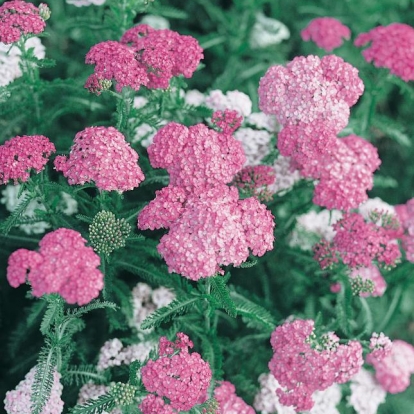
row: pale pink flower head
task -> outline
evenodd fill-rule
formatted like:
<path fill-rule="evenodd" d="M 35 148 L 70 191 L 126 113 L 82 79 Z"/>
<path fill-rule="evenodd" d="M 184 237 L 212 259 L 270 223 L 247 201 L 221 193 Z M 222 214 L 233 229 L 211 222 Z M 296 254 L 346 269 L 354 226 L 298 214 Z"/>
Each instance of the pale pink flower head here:
<path fill-rule="evenodd" d="M 116 84 L 115 88 L 119 92 L 125 87 L 130 87 L 135 90 L 139 90 L 142 85 L 147 85 L 149 81 L 146 68 L 137 61 L 134 50 L 127 46 L 116 41 L 105 41 L 92 46 L 86 56 L 85 63 L 95 65 L 94 73 L 86 80 L 85 87 L 92 92 L 100 94 L 99 83 L 102 88 L 102 80 L 115 80 Z"/>
<path fill-rule="evenodd" d="M 156 360 L 149 360 L 147 364 L 141 369 L 142 381 L 147 391 L 151 393 L 155 393 L 157 397 L 165 397 L 169 399 L 170 405 L 174 410 L 179 410 L 186 411 L 197 405 L 198 401 L 206 395 L 212 377 L 212 373 L 209 364 L 203 360 L 197 352 L 190 353 L 188 349 L 193 347 L 193 344 L 186 334 L 178 333 L 176 342 L 170 342 L 164 337 L 160 338 L 159 358 Z M 159 403 L 160 408 L 164 408 L 160 402 L 152 397 L 148 402 L 149 407 L 147 412 L 151 413 L 155 411 L 148 410 Z"/>
<path fill-rule="evenodd" d="M 298 411 L 311 410 L 314 404 L 312 395 L 316 390 L 323 391 L 335 383 L 344 383 L 357 373 L 363 364 L 362 347 L 358 341 L 350 341 L 347 345 L 339 344 L 339 338 L 332 333 L 325 336 L 320 343 L 315 343 L 314 324 L 313 320 L 296 320 L 292 322 L 286 322 L 282 325 L 277 327 L 271 336 L 271 343 L 274 354 L 269 363 L 269 369 L 280 385 L 276 390 L 280 403 L 288 406 L 292 405 Z"/>
<path fill-rule="evenodd" d="M 43 170 L 52 152 L 55 152 L 55 145 L 51 143 L 47 137 L 41 135 L 25 136 L 17 136 L 10 139 L 0 146 L 0 184 L 7 184 L 9 180 L 13 180 L 15 185 L 19 182 L 25 182 L 29 179 L 32 168 L 37 173 Z"/>
<path fill-rule="evenodd" d="M 30 414 L 33 412 L 31 408 L 32 387 L 34 383 L 36 367 L 33 367 L 19 383 L 15 389 L 6 393 L 6 397 L 4 401 L 5 405 L 4 408 L 7 414 Z M 57 371 L 53 371 L 53 383 L 51 387 L 51 394 L 42 411 L 42 414 L 58 414 L 62 413 L 64 404 L 63 400 L 61 398 L 63 387 L 60 382 L 61 376 Z"/>
<path fill-rule="evenodd" d="M 379 166 L 381 162 L 379 158 L 377 149 L 370 143 L 362 138 L 355 135 L 352 135 L 332 141 L 331 151 L 313 160 L 310 159 L 305 163 L 299 166 L 300 171 L 303 176 L 319 180 L 316 186 L 313 201 L 316 204 L 329 209 L 349 210 L 355 208 L 368 199 L 367 193 L 365 193 L 373 187 L 373 173 Z"/>
<path fill-rule="evenodd" d="M 243 120 L 243 117 L 239 115 L 237 111 L 233 110 L 226 109 L 223 111 L 219 110 L 214 112 L 211 119 L 212 123 L 217 127 L 222 130 L 223 134 L 232 134 L 235 130 L 239 128 Z"/>
<path fill-rule="evenodd" d="M 402 247 L 405 252 L 406 258 L 408 261 L 414 263 L 414 198 L 409 200 L 404 204 L 395 206 L 395 209 L 398 219 L 402 226 L 403 231 L 403 235 L 401 237 L 402 243 Z"/>
<path fill-rule="evenodd" d="M 143 173 L 137 163 L 138 159 L 138 155 L 126 141 L 124 135 L 116 129 L 112 127 L 89 127 L 77 133 L 68 158 L 61 156 L 56 157 L 54 164 L 57 171 L 62 171 L 64 176 L 67 178 L 70 185 L 83 184 L 87 182 L 94 182 L 99 189 L 109 191 L 115 190 L 119 192 L 131 190 L 137 187 L 145 178 Z"/>
<path fill-rule="evenodd" d="M 41 4 L 38 9 L 34 4 L 19 0 L 5 1 L 0 7 L 0 41 L 6 44 L 10 44 L 19 41 L 22 36 L 30 34 L 38 34 L 44 31 L 46 25 L 45 21 L 47 18 L 48 9 L 45 4 Z"/>
<path fill-rule="evenodd" d="M 370 339 L 370 343 L 369 347 L 372 351 L 367 355 L 366 360 L 369 363 L 374 365 L 378 362 L 382 361 L 385 358 L 391 353 L 392 349 L 392 343 L 389 337 L 385 336 L 382 332 L 379 334 L 374 332 Z"/>
<path fill-rule="evenodd" d="M 315 259 L 319 261 L 322 268 L 326 268 L 337 262 L 340 258 L 343 263 L 351 268 L 370 267 L 373 261 L 385 266 L 393 266 L 399 261 L 401 254 L 398 245 L 386 229 L 371 222 L 366 222 L 362 216 L 356 213 L 346 213 L 344 217 L 333 225 L 333 227 L 336 233 L 331 243 L 323 241 L 315 246 Z"/>
<path fill-rule="evenodd" d="M 203 57 L 203 51 L 196 39 L 190 36 L 185 36 L 171 30 L 165 29 L 156 30 L 145 24 L 140 24 L 126 31 L 120 41 L 134 51 L 137 60 L 145 69 L 148 75 L 149 81 L 147 85 L 148 88 L 168 88 L 171 77 L 181 75 L 189 79 L 198 67 L 200 61 Z"/>
<path fill-rule="evenodd" d="M 358 70 L 335 55 L 326 56 L 321 59 L 311 55 L 306 57 L 300 56 L 295 58 L 284 67 L 280 65 L 272 66 L 260 80 L 259 89 L 259 107 L 265 113 L 275 115 L 282 126 L 302 124 L 323 124 L 336 133 L 342 130 L 348 123 L 350 107 L 354 105 L 363 92 L 364 86 L 358 75 Z"/>
<path fill-rule="evenodd" d="M 170 176 L 170 185 L 182 187 L 190 193 L 203 191 L 207 187 L 231 182 L 234 176 L 242 167 L 245 161 L 245 157 L 241 143 L 230 134 L 217 132 L 202 124 L 189 127 L 176 123 L 171 122 L 159 130 L 155 136 L 152 144 L 148 148 L 149 159 L 153 168 L 166 168 Z"/>
<path fill-rule="evenodd" d="M 255 198 L 239 200 L 237 188 L 220 185 L 207 190 L 202 193 L 189 196 L 186 202 L 184 210 L 178 219 L 170 225 L 169 233 L 163 236 L 157 249 L 166 262 L 170 272 L 174 272 L 193 280 L 213 276 L 217 273 L 224 273 L 220 266 L 233 264 L 237 266 L 246 261 L 250 251 L 255 255 L 260 256 L 273 248 L 274 237 L 273 233 L 274 225 L 273 217 L 269 210 Z"/>
<path fill-rule="evenodd" d="M 231 383 L 227 381 L 222 381 L 218 387 L 214 391 L 214 396 L 219 404 L 219 413 L 222 414 L 255 414 L 254 409 L 243 401 L 243 399 L 237 396 L 235 386 Z"/>
<path fill-rule="evenodd" d="M 410 378 L 414 371 L 414 347 L 410 344 L 401 340 L 394 340 L 392 343 L 391 351 L 388 355 L 381 359 L 374 358 L 370 358 L 369 363 L 373 365 L 376 371 L 375 375 L 377 380 L 381 385 L 385 391 L 393 394 L 402 392 L 410 385 Z"/>
<path fill-rule="evenodd" d="M 26 282 L 26 277 L 32 287 L 32 293 L 36 298 L 45 294 L 58 293 L 70 304 L 76 304 L 83 305 L 98 297 L 103 287 L 103 275 L 97 268 L 100 264 L 100 258 L 91 247 L 85 247 L 86 240 L 75 230 L 61 228 L 45 235 L 39 243 L 39 252 L 20 249 L 11 254 L 8 261 L 7 278 L 11 286 L 16 287 Z"/>
<path fill-rule="evenodd" d="M 414 28 L 404 23 L 393 23 L 387 26 L 379 26 L 372 29 L 369 32 L 360 34 L 355 40 L 355 46 L 360 47 L 372 42 L 370 46 L 362 52 L 366 61 L 371 62 L 377 67 L 384 67 L 389 69 L 391 73 L 399 77 L 407 82 L 414 79 Z"/>
<path fill-rule="evenodd" d="M 334 49 L 339 47 L 343 44 L 343 39 L 349 40 L 351 33 L 350 29 L 335 18 L 329 17 L 319 17 L 321 18 L 316 18 L 311 21 L 306 28 L 301 31 L 301 36 L 304 41 L 312 40 L 319 47 L 330 53 Z"/>

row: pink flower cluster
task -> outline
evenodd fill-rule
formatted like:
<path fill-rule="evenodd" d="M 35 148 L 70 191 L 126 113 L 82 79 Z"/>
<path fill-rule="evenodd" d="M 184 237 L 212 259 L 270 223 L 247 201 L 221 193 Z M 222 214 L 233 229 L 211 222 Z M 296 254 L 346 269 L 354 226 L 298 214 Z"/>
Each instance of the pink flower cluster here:
<path fill-rule="evenodd" d="M 314 322 L 310 320 L 296 320 L 292 322 L 286 322 L 280 326 L 272 333 L 271 340 L 274 353 L 268 367 L 282 388 L 275 390 L 282 405 L 293 405 L 297 411 L 309 410 L 315 405 L 311 395 L 318 390 L 324 390 L 335 383 L 345 383 L 360 370 L 363 363 L 361 343 L 352 340 L 346 345 L 339 344 L 339 338 L 333 334 L 329 334 L 330 342 L 329 346 L 323 349 L 317 349 L 311 346 L 311 337 L 314 333 Z"/>
<path fill-rule="evenodd" d="M 405 233 L 401 236 L 402 246 L 405 252 L 407 261 L 414 263 L 414 198 L 407 201 L 406 204 L 400 205 L 395 206 L 395 210 L 402 227 Z"/>
<path fill-rule="evenodd" d="M 52 152 L 55 152 L 55 145 L 51 143 L 47 137 L 41 135 L 25 136 L 17 136 L 7 141 L 2 145 L 0 145 L 0 184 L 7 184 L 9 180 L 13 180 L 15 185 L 19 182 L 26 182 L 29 178 L 31 169 L 33 169 L 38 173 L 43 170 Z"/>
<path fill-rule="evenodd" d="M 391 350 L 388 355 L 381 359 L 375 358 L 371 358 L 367 361 L 374 366 L 376 372 L 375 375 L 377 380 L 386 391 L 393 394 L 402 392 L 409 386 L 411 374 L 414 374 L 414 347 L 406 342 L 399 340 L 393 340 Z"/>
<path fill-rule="evenodd" d="M 401 256 L 398 245 L 386 227 L 382 227 L 370 222 L 365 222 L 364 218 L 359 214 L 355 213 L 348 213 L 340 220 L 335 223 L 333 227 L 336 233 L 331 243 L 324 240 L 315 246 L 315 259 L 319 261 L 322 268 L 326 268 L 337 262 L 341 259 L 343 263 L 351 268 L 357 268 L 361 266 L 367 267 L 371 266 L 374 260 L 383 265 L 388 266 L 393 266 L 397 263 Z"/>
<path fill-rule="evenodd" d="M 379 166 L 381 162 L 378 156 L 377 149 L 367 141 L 362 138 L 355 135 L 350 135 L 343 138 L 336 138 L 331 147 L 331 152 L 321 157 L 312 160 L 302 165 L 300 169 L 302 176 L 318 180 L 315 190 L 313 201 L 316 204 L 330 209 L 349 210 L 356 207 L 360 204 L 368 199 L 366 191 L 371 190 L 373 186 L 373 173 Z"/>
<path fill-rule="evenodd" d="M 354 135 L 338 139 L 337 134 L 347 125 L 351 106 L 355 104 L 363 91 L 364 87 L 356 69 L 337 56 L 331 55 L 320 59 L 316 56 L 298 57 L 293 60 L 285 67 L 278 65 L 271 67 L 260 81 L 259 90 L 260 107 L 266 114 L 275 114 L 283 127 L 278 136 L 278 148 L 282 156 L 292 157 L 292 163 L 304 177 L 319 180 L 315 190 L 314 203 L 327 208 L 348 210 L 354 208 L 367 199 L 366 191 L 372 188 L 373 182 L 372 174 L 378 167 L 380 163 L 376 149 L 369 143 Z"/>
<path fill-rule="evenodd" d="M 262 255 L 273 247 L 273 215 L 255 198 L 240 200 L 236 189 L 226 186 L 243 166 L 245 159 L 241 144 L 228 133 L 219 133 L 200 124 L 188 128 L 176 123 L 170 123 L 161 129 L 154 138 L 154 142 L 148 149 L 151 165 L 156 168 L 166 168 L 170 175 L 170 185 L 156 192 L 156 198 L 141 211 L 138 218 L 138 228 L 145 229 L 170 228 L 170 232 L 162 237 L 158 249 L 169 267 L 169 271 L 179 273 L 192 280 L 212 276 L 218 272 L 223 273 L 219 266 L 232 264 L 239 265 L 249 257 L 249 249 L 256 255 Z"/>
<path fill-rule="evenodd" d="M 275 114 L 280 124 L 284 127 L 291 125 L 299 125 L 322 124 L 334 133 L 338 133 L 347 125 L 350 112 L 349 108 L 355 104 L 363 92 L 364 86 L 358 75 L 358 70 L 336 55 L 329 55 L 322 58 L 310 55 L 306 57 L 302 56 L 296 57 L 284 67 L 280 65 L 276 65 L 269 68 L 265 75 L 261 78 L 259 86 L 259 105 L 261 110 L 268 114 Z"/>
<path fill-rule="evenodd" d="M 240 397 L 236 395 L 236 391 L 235 386 L 231 383 L 227 381 L 223 381 L 214 391 L 214 396 L 219 404 L 219 408 L 218 413 L 221 414 L 255 414 L 254 409 L 243 401 Z"/>
<path fill-rule="evenodd" d="M 182 75 L 188 78 L 192 76 L 203 56 L 203 52 L 196 39 L 190 36 L 184 36 L 168 29 L 156 30 L 145 24 L 140 24 L 126 31 L 120 41 L 106 41 L 93 46 L 86 56 L 86 64 L 96 64 L 94 73 L 86 81 L 85 87 L 98 94 L 100 90 L 99 86 L 103 80 L 116 80 L 116 91 L 121 91 L 123 87 L 128 86 L 135 90 L 139 90 L 142 85 L 152 89 L 157 88 L 166 89 L 169 85 L 170 79 L 174 76 Z"/>
<path fill-rule="evenodd" d="M 312 20 L 306 28 L 301 31 L 301 36 L 304 41 L 312 40 L 319 47 L 330 53 L 334 49 L 341 46 L 343 42 L 343 39 L 349 40 L 351 33 L 350 29 L 335 18 L 329 17 L 320 17 Z"/>
<path fill-rule="evenodd" d="M 368 62 L 373 62 L 376 67 L 384 67 L 390 69 L 391 73 L 401 78 L 407 82 L 414 79 L 414 28 L 406 24 L 400 23 L 393 23 L 387 26 L 379 26 L 374 28 L 368 32 L 360 34 L 354 42 L 355 46 L 360 47 L 372 42 L 370 46 L 361 53 Z"/>
<path fill-rule="evenodd" d="M 6 44 L 10 44 L 19 41 L 22 35 L 33 34 L 38 34 L 44 31 L 46 18 L 41 16 L 40 9 L 46 9 L 47 5 L 41 4 L 38 9 L 34 4 L 19 0 L 5 1 L 0 7 L 0 41 Z"/>
<path fill-rule="evenodd" d="M 22 249 L 13 252 L 8 259 L 7 278 L 12 287 L 17 287 L 26 282 L 26 276 L 32 287 L 32 293 L 36 297 L 51 293 L 58 293 L 70 304 L 85 305 L 98 296 L 103 287 L 103 275 L 97 268 L 100 264 L 100 258 L 91 247 L 85 247 L 86 240 L 82 238 L 81 234 L 74 230 L 61 228 L 44 236 L 39 243 L 40 248 L 38 252 Z"/>
<path fill-rule="evenodd" d="M 212 373 L 208 363 L 203 360 L 197 352 L 189 353 L 189 348 L 193 347 L 192 341 L 184 333 L 178 333 L 176 342 L 169 342 L 166 337 L 161 337 L 159 343 L 159 358 L 156 360 L 149 360 L 147 364 L 141 370 L 143 384 L 149 393 L 154 393 L 157 395 L 152 397 L 148 396 L 141 405 L 140 408 L 144 414 L 157 413 L 172 413 L 161 402 L 161 397 L 166 397 L 169 401 L 169 405 L 172 409 L 185 411 L 189 410 L 197 404 L 206 394 L 212 377 Z M 155 411 L 156 406 L 164 411 Z"/>
<path fill-rule="evenodd" d="M 7 392 L 4 402 L 5 404 L 4 408 L 7 414 L 32 414 L 31 405 L 32 387 L 34 383 L 35 375 L 35 367 L 33 367 L 26 375 L 24 379 L 17 385 L 16 389 Z M 53 374 L 53 383 L 50 396 L 45 405 L 42 411 L 42 414 L 62 414 L 64 403 L 61 398 L 63 387 L 60 381 L 61 376 L 56 370 Z"/>
<path fill-rule="evenodd" d="M 368 354 L 366 359 L 369 364 L 374 364 L 383 360 L 391 353 L 392 349 L 392 343 L 390 339 L 381 332 L 380 334 L 374 332 L 370 339 L 370 343 L 369 347 L 372 351 Z"/>
<path fill-rule="evenodd" d="M 57 171 L 62 171 L 65 177 L 67 177 L 70 185 L 82 184 L 93 181 L 100 190 L 124 192 L 138 187 L 145 177 L 137 163 L 138 159 L 138 154 L 131 148 L 129 143 L 127 143 L 123 134 L 113 127 L 89 127 L 77 133 L 68 158 L 61 156 L 56 157 L 54 164 Z"/>

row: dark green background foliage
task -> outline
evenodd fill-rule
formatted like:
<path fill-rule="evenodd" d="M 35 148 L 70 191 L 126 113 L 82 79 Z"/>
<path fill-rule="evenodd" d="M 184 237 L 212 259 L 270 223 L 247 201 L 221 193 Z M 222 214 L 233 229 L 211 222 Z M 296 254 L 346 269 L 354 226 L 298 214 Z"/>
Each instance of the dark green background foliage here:
<path fill-rule="evenodd" d="M 60 0 L 49 0 L 51 15 L 42 41 L 46 47 L 45 67 L 40 69 L 40 78 L 28 84 L 26 78 L 20 78 L 6 88 L 0 89 L 0 143 L 16 135 L 42 134 L 48 136 L 56 145 L 59 154 L 67 153 L 75 134 L 86 127 L 94 125 L 117 126 L 120 109 L 113 95 L 104 93 L 100 96 L 89 94 L 82 86 L 94 67 L 84 64 L 85 55 L 93 44 L 110 39 L 118 40 L 124 31 L 148 13 L 168 18 L 173 31 L 194 36 L 205 49 L 203 64 L 191 79 L 175 80 L 177 86 L 208 92 L 212 89 L 239 90 L 248 93 L 258 111 L 258 81 L 272 64 L 284 64 L 296 56 L 312 54 L 323 56 L 324 52 L 313 44 L 301 41 L 300 32 L 314 17 L 329 16 L 338 18 L 352 30 L 352 38 L 334 52 L 359 69 L 366 93 L 351 110 L 350 122 L 344 133 L 354 133 L 368 140 L 378 148 L 382 163 L 375 175 L 375 186 L 369 195 L 393 204 L 404 203 L 414 196 L 414 161 L 413 86 L 364 61 L 360 49 L 354 47 L 352 42 L 358 34 L 379 25 L 401 22 L 414 25 L 414 0 L 346 0 L 342 1 L 262 0 L 156 0 L 146 7 L 140 0 L 108 0 L 105 6 L 76 8 Z M 216 379 L 228 379 L 236 385 L 238 392 L 248 403 L 252 402 L 258 386 L 257 377 L 266 370 L 271 354 L 269 338 L 274 326 L 290 316 L 316 319 L 328 329 L 336 331 L 341 337 L 368 340 L 371 332 L 376 331 L 414 343 L 414 265 L 405 262 L 384 274 L 389 287 L 383 297 L 366 299 L 367 306 L 357 297 L 349 296 L 349 289 L 339 297 L 329 291 L 330 282 L 310 255 L 288 246 L 287 238 L 295 223 L 295 216 L 311 210 L 313 185 L 302 181 L 290 192 L 267 203 L 276 218 L 275 248 L 251 267 L 232 269 L 227 285 L 220 279 L 197 284 L 170 274 L 154 249 L 162 232 L 144 232 L 145 241 L 137 237 L 136 214 L 168 180 L 164 172 L 151 169 L 144 148 L 136 145 L 141 165 L 149 180 L 147 184 L 120 197 L 112 194 L 97 200 L 94 188 L 85 189 L 79 213 L 84 217 L 69 218 L 50 211 L 53 228 L 69 227 L 79 231 L 88 239 L 88 222 L 103 206 L 129 221 L 135 232 L 125 248 L 115 252 L 107 264 L 107 290 L 105 299 L 116 303 L 123 310 L 116 312 L 111 309 L 95 310 L 83 317 L 85 326 L 74 326 L 65 370 L 71 365 L 95 364 L 98 350 L 107 339 L 117 336 L 128 341 L 132 334 L 125 325 L 125 317 L 128 313 L 128 291 L 139 281 L 145 281 L 155 287 L 162 285 L 173 288 L 177 292 L 178 302 L 169 309 L 168 317 L 161 313 L 149 321 L 158 326 L 153 338 L 179 331 L 187 332 L 195 343 L 195 348 L 213 365 Z M 0 344 L 0 398 L 17 384 L 35 363 L 45 342 L 44 333 L 60 319 L 53 317 L 45 328 L 44 316 L 48 302 L 29 298 L 29 287 L 11 288 L 5 278 L 8 255 L 18 248 L 36 249 L 41 236 L 27 236 L 13 226 L 8 234 L 0 234 Z M 189 125 L 197 123 L 210 112 L 200 109 L 187 111 L 173 91 L 150 93 L 142 89 L 139 93 L 154 100 L 154 113 L 145 115 L 156 127 L 159 116 Z M 283 22 L 291 32 L 290 39 L 264 49 L 252 49 L 249 45 L 249 37 L 258 11 Z M 414 386 L 406 391 L 399 395 L 388 395 L 386 404 L 380 407 L 379 414 L 414 414 Z M 81 382 L 68 377 L 63 391 L 67 407 L 73 406 Z M 200 321 L 213 308 L 210 331 L 200 328 Z M 70 187 L 50 167 L 49 174 L 70 193 Z M 127 370 L 112 372 L 112 379 L 127 382 Z M 45 199 L 49 202 L 56 196 L 57 188 L 45 187 Z M 122 9 L 128 19 L 122 20 L 115 13 L 121 3 L 133 6 Z M 3 222 L 10 214 L 0 204 L 0 217 Z M 353 413 L 344 400 L 340 408 L 341 413 Z M 127 136 L 132 132 L 125 122 L 119 126 Z"/>

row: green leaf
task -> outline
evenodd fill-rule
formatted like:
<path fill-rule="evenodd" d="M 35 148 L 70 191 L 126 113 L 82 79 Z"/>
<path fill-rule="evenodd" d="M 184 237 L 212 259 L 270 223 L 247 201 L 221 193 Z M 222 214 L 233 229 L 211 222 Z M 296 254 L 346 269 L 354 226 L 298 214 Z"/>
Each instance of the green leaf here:
<path fill-rule="evenodd" d="M 230 293 L 228 288 L 220 275 L 215 277 L 209 278 L 209 282 L 211 283 L 211 287 L 212 289 L 211 294 L 214 298 L 220 305 L 231 317 L 235 318 L 237 315 L 236 305 L 235 304 L 230 296 Z"/>
<path fill-rule="evenodd" d="M 47 309 L 43 318 L 40 326 L 40 330 L 43 335 L 47 334 L 49 330 L 51 325 L 52 325 L 57 321 L 62 318 L 63 314 L 63 299 L 59 295 L 53 294 L 45 300 L 49 302 Z"/>
<path fill-rule="evenodd" d="M 13 226 L 15 226 L 18 220 L 22 214 L 26 209 L 34 197 L 33 195 L 29 194 L 27 194 L 16 207 L 9 217 L 5 220 L 5 222 L 1 224 L 0 229 L 1 232 L 7 235 L 10 231 Z"/>
<path fill-rule="evenodd" d="M 54 381 L 54 374 L 56 363 L 56 357 L 53 348 L 47 346 L 42 349 L 39 356 L 35 371 L 34 382 L 32 386 L 31 405 L 31 414 L 41 414 L 46 404 L 50 397 Z"/>
<path fill-rule="evenodd" d="M 351 287 L 349 283 L 342 283 L 342 287 L 340 291 L 337 296 L 336 312 L 339 326 L 346 335 L 351 336 L 351 328 L 350 321 L 353 320 L 352 309 L 352 296 L 353 298 Z"/>
<path fill-rule="evenodd" d="M 62 377 L 67 385 L 76 384 L 74 385 L 80 386 L 90 381 L 91 381 L 95 384 L 103 384 L 108 383 L 110 379 L 109 370 L 101 371 L 98 372 L 95 365 L 87 364 L 83 365 L 69 365 L 65 371 Z"/>
<path fill-rule="evenodd" d="M 104 411 L 109 412 L 115 407 L 115 401 L 113 396 L 109 394 L 105 394 L 95 399 L 89 399 L 85 404 L 81 405 L 77 405 L 69 412 L 72 414 L 102 414 Z"/>
<path fill-rule="evenodd" d="M 230 292 L 230 295 L 234 302 L 236 307 L 237 314 L 255 323 L 251 324 L 248 324 L 248 326 L 257 327 L 257 323 L 258 324 L 272 332 L 276 325 L 276 322 L 270 312 L 261 306 L 232 289 Z"/>
<path fill-rule="evenodd" d="M 83 315 L 93 310 L 100 309 L 105 309 L 105 308 L 114 310 L 114 311 L 118 309 L 118 307 L 115 303 L 107 301 L 104 301 L 94 300 L 87 305 L 79 308 L 72 309 L 68 309 L 66 318 L 78 318 Z"/>
<path fill-rule="evenodd" d="M 153 313 L 148 316 L 142 323 L 141 328 L 146 329 L 152 328 L 160 325 L 169 321 L 177 316 L 181 315 L 188 311 L 196 302 L 200 300 L 201 295 L 182 295 L 169 304 L 168 306 L 160 308 Z"/>
<path fill-rule="evenodd" d="M 390 138 L 402 146 L 406 148 L 411 148 L 412 144 L 410 137 L 406 135 L 404 130 L 399 124 L 387 117 L 378 115 L 373 118 L 372 125 L 380 130 Z"/>

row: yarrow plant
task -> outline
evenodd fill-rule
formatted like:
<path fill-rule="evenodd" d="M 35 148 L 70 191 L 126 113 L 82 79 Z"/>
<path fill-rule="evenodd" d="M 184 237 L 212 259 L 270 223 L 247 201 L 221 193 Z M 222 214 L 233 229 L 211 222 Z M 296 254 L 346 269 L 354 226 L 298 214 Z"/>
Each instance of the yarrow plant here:
<path fill-rule="evenodd" d="M 354 0 L 331 2 L 316 0 L 310 5 L 289 0 L 267 1 L 71 0 L 42 4 L 38 1 L 9 0 L 0 4 L 0 266 L 3 279 L 0 288 L 0 392 L 6 413 L 133 414 L 380 414 L 410 411 L 414 398 L 411 380 L 414 372 L 413 295 L 414 230 L 412 114 L 412 14 L 409 2 Z"/>

